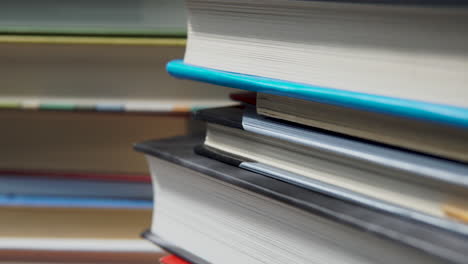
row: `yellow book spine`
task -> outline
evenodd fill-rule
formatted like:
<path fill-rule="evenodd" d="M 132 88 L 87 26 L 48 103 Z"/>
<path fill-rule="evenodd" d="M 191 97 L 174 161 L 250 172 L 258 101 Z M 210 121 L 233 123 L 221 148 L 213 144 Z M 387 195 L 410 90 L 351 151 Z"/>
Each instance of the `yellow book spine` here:
<path fill-rule="evenodd" d="M 163 38 L 153 37 L 155 38 L 147 37 L 112 37 L 78 36 L 36 36 L 14 35 L 0 35 L 0 43 L 18 43 L 41 44 L 60 44 L 105 45 L 132 45 L 155 46 L 185 46 L 187 40 L 183 38 Z"/>

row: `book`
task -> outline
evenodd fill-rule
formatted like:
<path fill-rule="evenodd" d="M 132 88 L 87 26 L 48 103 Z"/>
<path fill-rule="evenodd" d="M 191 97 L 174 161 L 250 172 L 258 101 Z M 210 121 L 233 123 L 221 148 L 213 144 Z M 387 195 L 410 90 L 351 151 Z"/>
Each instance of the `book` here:
<path fill-rule="evenodd" d="M 418 120 L 423 120 L 440 124 L 455 126 L 464 129 L 468 128 L 468 109 L 464 107 L 451 106 L 414 100 L 341 90 L 288 81 L 232 72 L 229 72 L 188 64 L 180 60 L 175 60 L 168 63 L 166 67 L 169 74 L 177 78 L 190 80 L 246 90 L 302 99 L 316 102 L 362 110 Z"/>
<path fill-rule="evenodd" d="M 96 173 L 89 173 L 63 172 L 39 170 L 14 170 L 0 169 L 0 175 L 10 175 L 16 177 L 44 177 L 50 179 L 63 179 L 84 180 L 105 182 L 109 181 L 114 182 L 139 183 L 151 183 L 151 179 L 149 174 L 118 174 Z"/>
<path fill-rule="evenodd" d="M 227 107 L 223 108 L 200 110 L 195 113 L 195 118 L 207 122 L 207 132 L 203 145 L 195 149 L 197 153 L 270 177 L 293 183 L 343 199 L 360 203 L 374 208 L 438 226 L 467 233 L 468 226 L 460 222 L 446 211 L 446 206 L 451 205 L 466 211 L 464 204 L 466 197 L 468 166 L 451 161 L 419 154 L 329 133 L 323 131 L 270 119 L 257 115 L 252 108 Z"/>
<path fill-rule="evenodd" d="M 468 9 L 463 1 L 322 1 L 290 1 L 284 0 L 272 2 L 243 0 L 215 1 L 188 0 L 188 44 L 184 59 L 187 64 L 224 71 L 264 77 L 335 89 L 339 91 L 347 91 L 468 108 L 468 92 L 466 88 L 468 63 L 468 34 L 463 26 L 468 24 Z"/>
<path fill-rule="evenodd" d="M 186 31 L 186 17 L 183 0 L 159 0 L 155 1 L 137 0 L 130 2 L 120 0 L 116 1 L 101 0 L 97 1 L 83 1 L 79 3 L 70 0 L 58 1 L 49 0 L 38 2 L 30 0 L 6 1 L 0 11 L 0 33 L 15 34 L 50 34 L 103 35 L 156 35 L 185 37 Z"/>
<path fill-rule="evenodd" d="M 468 244 L 465 236 L 404 218 L 383 213 L 304 188 L 232 166 L 193 153 L 193 148 L 204 140 L 201 136 L 193 135 L 163 140 L 148 141 L 137 144 L 134 148 L 146 154 L 153 179 L 156 200 L 152 225 L 150 231 L 145 233 L 145 237 L 172 253 L 194 263 L 341 263 L 396 263 L 400 262 L 423 263 L 465 263 Z"/>
<path fill-rule="evenodd" d="M 151 223 L 151 201 L 133 199 L 89 198 L 64 197 L 0 195 L 0 229 L 3 237 L 20 238 L 36 238 L 91 239 L 138 239 L 140 233 Z"/>
<path fill-rule="evenodd" d="M 257 98 L 257 94 L 254 92 L 243 92 L 239 93 L 232 93 L 229 95 L 230 99 L 235 100 L 233 101 L 239 102 L 245 104 L 256 105 Z"/>
<path fill-rule="evenodd" d="M 0 238 L 0 252 L 3 261 L 7 261 L 11 263 L 48 263 L 52 262 L 71 263 L 109 263 L 113 262 L 136 263 L 154 263 L 154 260 L 162 256 L 164 253 L 161 249 L 142 239 L 103 239 L 49 238 L 21 238 L 7 237 L 5 238 Z"/>
<path fill-rule="evenodd" d="M 175 255 L 168 255 L 161 258 L 160 258 L 159 262 L 162 264 L 190 264 L 190 263 L 186 261 Z"/>
<path fill-rule="evenodd" d="M 5 174 L 0 171 L 0 195 L 23 195 L 42 196 L 40 195 L 67 197 L 108 198 L 120 198 L 133 199 L 152 200 L 152 191 L 151 184 L 146 182 L 138 182 L 112 181 L 108 179 L 104 180 L 79 179 L 75 178 L 59 177 L 50 177 L 42 175 L 32 175 Z"/>
<path fill-rule="evenodd" d="M 183 56 L 185 39 L 169 38 L 141 38 L 65 36 L 0 36 L 0 65 L 3 84 L 0 94 L 0 108 L 76 111 L 141 112 L 186 113 L 194 109 L 230 104 L 228 88 L 209 87 L 209 85 L 186 82 L 178 82 L 169 77 L 164 70 L 167 61 Z"/>
<path fill-rule="evenodd" d="M 450 125 L 444 125 L 433 122 L 382 114 L 370 111 L 366 111 L 323 103 L 264 93 L 258 93 L 256 107 L 257 113 L 267 116 L 315 127 L 391 145 L 456 160 L 463 162 L 468 162 L 468 129 Z"/>
<path fill-rule="evenodd" d="M 110 197 L 80 197 L 53 195 L 46 195 L 48 194 L 40 195 L 8 194 L 0 194 L 0 206 L 7 208 L 13 207 L 36 208 L 85 208 L 125 209 L 141 209 L 146 210 L 152 208 L 152 201 L 145 199 L 134 199 Z"/>
<path fill-rule="evenodd" d="M 27 171 L 43 171 L 60 173 L 136 175 L 148 175 L 144 158 L 132 151 L 131 147 L 133 143 L 152 137 L 165 137 L 181 135 L 188 131 L 187 115 L 150 114 L 95 112 L 35 111 L 13 110 L 1 110 L 0 115 L 0 122 L 7 125 L 2 126 L 0 141 L 1 148 L 0 153 L 0 170 Z"/>

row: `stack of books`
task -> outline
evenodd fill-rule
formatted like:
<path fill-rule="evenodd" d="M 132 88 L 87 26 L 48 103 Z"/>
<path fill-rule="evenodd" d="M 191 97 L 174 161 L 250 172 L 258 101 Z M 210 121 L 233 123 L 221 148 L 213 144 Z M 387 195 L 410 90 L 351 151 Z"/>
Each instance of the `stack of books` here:
<path fill-rule="evenodd" d="M 168 73 L 178 78 L 253 91 L 232 97 L 243 102 L 237 106 L 197 110 L 193 117 L 206 123 L 206 133 L 139 143 L 134 148 L 146 154 L 151 172 L 155 198 L 152 227 L 143 236 L 171 253 L 191 263 L 468 263 L 468 94 L 466 89 L 468 65 L 468 9 L 458 1 L 278 1 L 188 0 L 189 34 L 184 60 L 171 61 L 167 66 Z"/>

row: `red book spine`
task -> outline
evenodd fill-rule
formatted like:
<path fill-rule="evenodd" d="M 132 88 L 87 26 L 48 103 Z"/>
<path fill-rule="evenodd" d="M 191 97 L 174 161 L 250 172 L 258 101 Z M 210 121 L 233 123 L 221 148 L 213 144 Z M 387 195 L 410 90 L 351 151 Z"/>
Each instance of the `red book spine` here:
<path fill-rule="evenodd" d="M 243 92 L 241 93 L 231 93 L 230 95 L 230 99 L 236 101 L 248 104 L 255 105 L 256 105 L 256 92 Z"/>
<path fill-rule="evenodd" d="M 169 255 L 164 257 L 163 257 L 159 260 L 161 264 L 190 264 L 190 263 L 174 255 Z"/>

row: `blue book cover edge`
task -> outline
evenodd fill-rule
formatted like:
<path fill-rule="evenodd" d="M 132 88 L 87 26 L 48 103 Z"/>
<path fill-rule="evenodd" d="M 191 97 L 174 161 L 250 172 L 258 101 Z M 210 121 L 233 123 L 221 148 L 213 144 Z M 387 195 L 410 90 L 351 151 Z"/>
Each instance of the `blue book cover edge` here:
<path fill-rule="evenodd" d="M 290 97 L 334 105 L 387 114 L 439 123 L 464 128 L 468 128 L 468 109 L 460 107 L 431 103 L 413 100 L 390 97 L 335 89 L 262 77 L 223 71 L 187 64 L 180 60 L 173 60 L 166 65 L 167 72 L 171 75 L 177 78 L 198 81 L 223 86 L 251 91 Z"/>
<path fill-rule="evenodd" d="M 138 209 L 152 209 L 153 205 L 153 200 L 122 199 L 104 198 L 69 197 L 37 195 L 11 195 L 0 194 L 0 206 L 30 207 L 39 207 L 78 208 L 98 208 Z"/>

